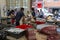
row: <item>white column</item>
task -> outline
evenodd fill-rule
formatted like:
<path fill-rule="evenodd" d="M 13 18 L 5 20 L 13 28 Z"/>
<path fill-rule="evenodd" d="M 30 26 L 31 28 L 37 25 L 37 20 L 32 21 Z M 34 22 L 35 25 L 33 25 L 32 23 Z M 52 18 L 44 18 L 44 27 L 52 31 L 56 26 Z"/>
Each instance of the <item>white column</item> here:
<path fill-rule="evenodd" d="M 5 17 L 6 15 L 5 10 L 6 12 L 6 0 L 0 0 L 1 12 L 1 17 Z"/>
<path fill-rule="evenodd" d="M 30 1 L 32 0 L 23 0 L 23 6 L 25 9 L 25 13 L 26 15 L 27 11 L 30 11 Z"/>

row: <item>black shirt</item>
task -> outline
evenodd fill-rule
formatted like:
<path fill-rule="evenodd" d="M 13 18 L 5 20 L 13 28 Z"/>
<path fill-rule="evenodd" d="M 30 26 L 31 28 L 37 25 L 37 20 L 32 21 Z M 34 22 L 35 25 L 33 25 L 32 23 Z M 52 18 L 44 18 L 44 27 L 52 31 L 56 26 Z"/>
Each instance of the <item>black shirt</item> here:
<path fill-rule="evenodd" d="M 35 16 L 35 12 L 33 10 L 32 15 L 34 18 Z"/>
<path fill-rule="evenodd" d="M 19 21 L 24 15 L 24 13 L 22 12 L 17 12 L 16 16 L 16 20 Z"/>

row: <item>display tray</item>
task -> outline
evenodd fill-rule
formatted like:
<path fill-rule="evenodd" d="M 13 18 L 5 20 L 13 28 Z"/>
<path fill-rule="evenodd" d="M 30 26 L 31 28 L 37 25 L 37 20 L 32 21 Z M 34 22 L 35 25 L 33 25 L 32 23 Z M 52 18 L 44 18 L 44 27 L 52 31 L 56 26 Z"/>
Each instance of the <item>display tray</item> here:
<path fill-rule="evenodd" d="M 60 27 L 60 22 L 59 22 L 54 23 Z"/>
<path fill-rule="evenodd" d="M 53 25 L 45 24 L 40 24 L 42 25 L 37 25 L 36 29 L 40 30 L 45 27 L 51 26 Z"/>
<path fill-rule="evenodd" d="M 55 21 L 59 23 L 60 23 L 60 21 Z"/>
<path fill-rule="evenodd" d="M 42 18 L 36 18 L 36 21 L 44 21 L 45 23 L 46 20 Z"/>
<path fill-rule="evenodd" d="M 52 21 L 46 21 L 47 23 L 51 23 L 51 24 L 56 22 Z"/>
<path fill-rule="evenodd" d="M 26 30 L 15 28 L 7 28 L 9 29 L 5 29 L 5 31 L 7 34 L 7 36 L 10 36 L 15 38 L 18 39 L 24 35 L 25 35 Z"/>

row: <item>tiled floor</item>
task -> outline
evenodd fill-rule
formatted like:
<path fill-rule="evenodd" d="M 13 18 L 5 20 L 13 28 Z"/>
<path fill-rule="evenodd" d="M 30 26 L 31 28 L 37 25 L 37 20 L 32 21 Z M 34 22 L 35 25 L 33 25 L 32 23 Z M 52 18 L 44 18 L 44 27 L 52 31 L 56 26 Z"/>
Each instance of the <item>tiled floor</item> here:
<path fill-rule="evenodd" d="M 42 34 L 36 33 L 36 36 L 37 40 L 46 40 L 47 38 L 47 36 Z"/>
<path fill-rule="evenodd" d="M 47 38 L 47 36 L 42 34 L 36 33 L 36 39 L 39 40 L 46 40 Z M 12 37 L 8 37 L 10 36 L 6 37 L 10 40 L 27 40 L 25 36 L 22 37 L 18 39 L 16 39 Z"/>
<path fill-rule="evenodd" d="M 25 36 L 22 37 L 18 39 L 8 36 L 7 38 L 10 40 L 26 40 Z"/>

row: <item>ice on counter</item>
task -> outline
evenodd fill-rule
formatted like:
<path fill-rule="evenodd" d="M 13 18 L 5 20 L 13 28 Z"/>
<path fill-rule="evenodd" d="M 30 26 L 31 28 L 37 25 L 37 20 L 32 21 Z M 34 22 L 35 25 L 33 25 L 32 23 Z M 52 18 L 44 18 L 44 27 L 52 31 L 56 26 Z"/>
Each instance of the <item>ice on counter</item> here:
<path fill-rule="evenodd" d="M 57 21 L 60 21 L 60 19 L 57 19 Z"/>
<path fill-rule="evenodd" d="M 41 25 L 37 25 L 37 27 L 36 28 L 40 30 L 45 27 L 48 27 L 52 25 L 42 24 Z"/>
<path fill-rule="evenodd" d="M 57 28 L 57 32 L 59 32 L 60 34 L 60 28 Z"/>
<path fill-rule="evenodd" d="M 36 21 L 42 21 L 40 20 L 45 21 L 45 19 L 41 18 L 36 18 Z"/>
<path fill-rule="evenodd" d="M 21 32 L 25 30 L 23 29 L 15 28 L 11 28 L 8 30 L 6 31 L 13 32 Z"/>

